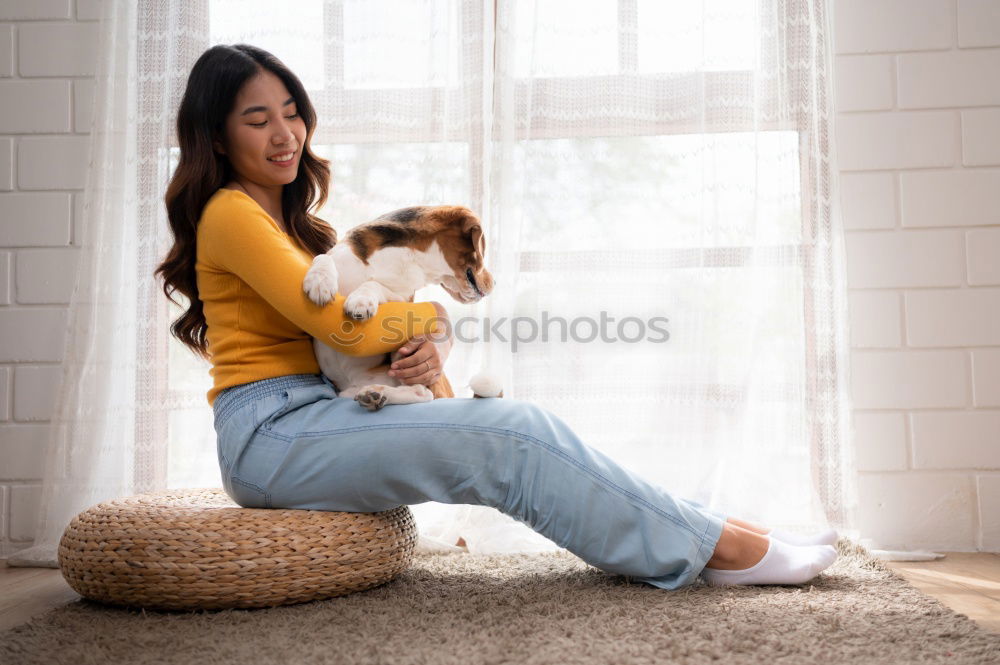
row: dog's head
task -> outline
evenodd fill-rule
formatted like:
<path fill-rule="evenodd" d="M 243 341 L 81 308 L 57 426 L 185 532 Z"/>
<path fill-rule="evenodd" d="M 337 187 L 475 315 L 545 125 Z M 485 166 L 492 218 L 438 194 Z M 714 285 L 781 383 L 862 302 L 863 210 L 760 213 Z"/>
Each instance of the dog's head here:
<path fill-rule="evenodd" d="M 347 237 L 354 252 L 365 264 L 379 248 L 394 246 L 408 246 L 415 250 L 428 253 L 429 260 L 420 264 L 429 283 L 437 283 L 456 300 L 463 303 L 476 302 L 491 292 L 494 284 L 493 277 L 485 266 L 485 238 L 479 218 L 466 206 L 413 206 L 392 211 L 352 230 Z M 435 241 L 439 252 L 431 253 Z M 412 285 L 417 288 L 423 285 Z"/>
<path fill-rule="evenodd" d="M 492 276 L 485 266 L 485 238 L 479 218 L 470 210 L 463 206 L 442 206 L 433 212 L 440 217 L 443 229 L 436 237 L 445 260 L 451 269 L 450 274 L 443 275 L 440 282 L 441 287 L 455 299 L 464 303 L 476 302 L 491 292 L 494 284 Z"/>

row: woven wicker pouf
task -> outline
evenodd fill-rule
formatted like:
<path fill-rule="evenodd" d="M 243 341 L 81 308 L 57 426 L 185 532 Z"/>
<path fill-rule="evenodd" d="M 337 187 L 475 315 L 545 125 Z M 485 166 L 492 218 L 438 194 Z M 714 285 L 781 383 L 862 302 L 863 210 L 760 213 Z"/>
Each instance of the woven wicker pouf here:
<path fill-rule="evenodd" d="M 170 610 L 272 607 L 329 598 L 368 589 L 390 581 L 410 565 L 418 534 L 412 512 L 406 504 L 377 514 L 313 510 L 244 508 L 234 503 L 222 488 L 197 488 L 147 493 L 100 503 L 76 515 L 64 531 L 57 553 L 62 575 L 75 591 L 87 598 L 114 605 Z"/>

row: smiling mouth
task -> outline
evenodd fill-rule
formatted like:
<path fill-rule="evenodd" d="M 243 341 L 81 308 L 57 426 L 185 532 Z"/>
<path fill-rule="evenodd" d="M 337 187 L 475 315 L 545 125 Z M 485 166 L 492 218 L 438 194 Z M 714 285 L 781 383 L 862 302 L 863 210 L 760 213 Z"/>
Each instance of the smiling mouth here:
<path fill-rule="evenodd" d="M 267 161 L 278 163 L 286 163 L 294 159 L 297 153 L 297 149 L 296 151 L 289 151 L 284 153 L 280 153 L 277 155 L 267 158 L 266 157 Z M 283 155 L 281 154 L 286 154 L 290 155 L 288 159 L 282 160 L 276 160 L 272 157 Z"/>

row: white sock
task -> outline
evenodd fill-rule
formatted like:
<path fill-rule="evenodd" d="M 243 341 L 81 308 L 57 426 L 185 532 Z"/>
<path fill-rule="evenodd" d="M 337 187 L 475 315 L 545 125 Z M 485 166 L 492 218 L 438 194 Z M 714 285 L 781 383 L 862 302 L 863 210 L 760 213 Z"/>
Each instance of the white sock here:
<path fill-rule="evenodd" d="M 817 533 L 809 535 L 803 535 L 780 529 L 774 528 L 765 534 L 789 544 L 800 545 L 835 545 L 838 539 L 838 534 L 836 530 L 830 529 Z"/>
<path fill-rule="evenodd" d="M 727 570 L 705 567 L 700 573 L 708 584 L 712 586 L 762 584 L 801 584 L 811 579 L 834 562 L 838 555 L 837 549 L 830 545 L 815 545 L 799 546 L 790 544 L 768 537 L 769 547 L 761 560 L 749 568 L 734 570 Z"/>

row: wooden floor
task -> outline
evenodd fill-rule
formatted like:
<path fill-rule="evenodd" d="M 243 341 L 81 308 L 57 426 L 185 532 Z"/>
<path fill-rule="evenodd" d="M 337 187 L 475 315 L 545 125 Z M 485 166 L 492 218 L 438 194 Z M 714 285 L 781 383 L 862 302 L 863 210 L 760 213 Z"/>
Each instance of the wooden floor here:
<path fill-rule="evenodd" d="M 933 561 L 919 562 L 886 562 L 887 565 L 907 579 L 912 585 L 959 613 L 964 614 L 981 626 L 1000 634 L 1000 553 L 980 553 L 947 552 L 945 558 Z"/>
<path fill-rule="evenodd" d="M 989 630 L 1000 633 L 1000 553 L 950 553 L 943 559 L 926 562 L 886 562 L 889 566 L 906 578 L 914 586 Z M 5 560 L 0 560 L 0 631 L 28 621 L 31 617 L 47 610 L 76 600 L 79 596 L 66 583 L 57 569 L 41 568 L 8 567 Z"/>

